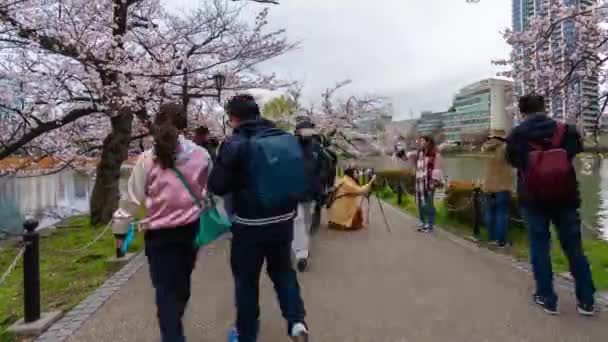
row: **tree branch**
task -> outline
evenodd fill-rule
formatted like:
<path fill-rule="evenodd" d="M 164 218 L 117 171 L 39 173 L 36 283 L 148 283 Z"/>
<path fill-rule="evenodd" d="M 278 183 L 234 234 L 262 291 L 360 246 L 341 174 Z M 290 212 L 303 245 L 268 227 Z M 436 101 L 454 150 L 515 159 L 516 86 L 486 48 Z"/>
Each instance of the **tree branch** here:
<path fill-rule="evenodd" d="M 40 136 L 50 131 L 60 128 L 81 118 L 96 112 L 95 108 L 84 108 L 82 109 L 77 109 L 73 110 L 61 119 L 46 122 L 32 129 L 21 137 L 20 139 L 8 145 L 1 150 L 0 151 L 0 160 L 4 159 Z"/>

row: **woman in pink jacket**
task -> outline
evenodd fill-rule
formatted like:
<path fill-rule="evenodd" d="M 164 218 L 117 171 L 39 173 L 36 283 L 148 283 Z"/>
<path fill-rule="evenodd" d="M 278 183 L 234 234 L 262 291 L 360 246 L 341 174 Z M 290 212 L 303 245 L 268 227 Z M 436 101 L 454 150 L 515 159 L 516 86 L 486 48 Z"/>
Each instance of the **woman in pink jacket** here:
<path fill-rule="evenodd" d="M 124 234 L 141 206 L 145 208 L 145 216 L 139 224 L 145 235 L 145 253 L 148 259 L 151 279 L 156 293 L 156 301 L 162 342 L 185 342 L 182 320 L 190 294 L 191 274 L 195 264 L 197 251 L 193 244 L 202 208 L 197 205 L 189 191 L 180 179 L 178 173 L 182 174 L 192 192 L 204 203 L 203 198 L 206 194 L 207 181 L 211 166 L 209 154 L 205 149 L 186 139 L 178 133 L 186 126 L 179 104 L 166 104 L 161 107 L 151 130 L 154 140 L 154 149 L 145 152 L 140 155 L 129 179 L 127 197 L 114 215 L 113 228 L 115 234 Z"/>

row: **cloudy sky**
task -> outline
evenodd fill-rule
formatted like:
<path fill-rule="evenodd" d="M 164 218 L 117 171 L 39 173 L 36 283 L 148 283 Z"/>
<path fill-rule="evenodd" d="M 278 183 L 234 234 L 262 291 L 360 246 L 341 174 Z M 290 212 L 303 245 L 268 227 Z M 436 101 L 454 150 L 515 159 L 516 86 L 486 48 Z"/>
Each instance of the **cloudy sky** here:
<path fill-rule="evenodd" d="M 477 4 L 467 4 L 465 0 L 281 0 L 281 5 L 272 7 L 270 22 L 273 28 L 287 28 L 287 34 L 292 40 L 301 42 L 299 49 L 269 62 L 262 66 L 263 71 L 274 72 L 288 80 L 297 80 L 303 82 L 306 102 L 318 100 L 324 89 L 341 80 L 350 79 L 354 82 L 342 91 L 342 95 L 359 94 L 376 94 L 389 96 L 395 105 L 397 118 L 407 118 L 411 109 L 416 114 L 421 110 L 443 110 L 448 108 L 453 95 L 459 88 L 477 80 L 496 75 L 497 69 L 491 63 L 492 59 L 506 57 L 510 51 L 499 33 L 511 23 L 511 0 L 482 0 Z M 170 0 L 171 6 L 175 8 L 191 6 L 199 0 Z"/>

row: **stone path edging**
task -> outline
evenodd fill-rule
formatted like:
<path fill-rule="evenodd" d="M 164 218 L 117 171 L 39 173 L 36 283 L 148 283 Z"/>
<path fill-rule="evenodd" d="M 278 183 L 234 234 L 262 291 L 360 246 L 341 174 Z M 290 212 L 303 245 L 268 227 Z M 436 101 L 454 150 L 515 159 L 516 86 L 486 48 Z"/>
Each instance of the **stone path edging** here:
<path fill-rule="evenodd" d="M 521 271 L 531 274 L 532 272 L 531 267 L 529 263 L 516 260 L 515 258 L 509 255 L 497 253 L 489 249 L 480 247 L 475 243 L 455 234 L 452 233 L 445 229 L 440 227 L 436 227 L 436 231 L 443 236 L 455 243 L 473 252 L 479 253 L 483 253 L 486 257 L 490 257 L 499 262 L 507 264 Z M 559 287 L 567 290 L 573 293 L 575 292 L 574 282 L 570 279 L 560 275 L 555 276 L 555 285 Z M 608 292 L 596 292 L 596 303 L 603 307 L 606 311 L 608 307 Z M 383 203 L 402 216 L 407 217 L 412 217 L 412 215 L 404 212 L 399 208 L 394 205 L 383 200 Z"/>
<path fill-rule="evenodd" d="M 65 315 L 34 341 L 39 342 L 60 342 L 64 341 L 75 332 L 115 293 L 145 264 L 145 257 L 143 253 L 140 253 L 99 287 L 96 291 Z"/>

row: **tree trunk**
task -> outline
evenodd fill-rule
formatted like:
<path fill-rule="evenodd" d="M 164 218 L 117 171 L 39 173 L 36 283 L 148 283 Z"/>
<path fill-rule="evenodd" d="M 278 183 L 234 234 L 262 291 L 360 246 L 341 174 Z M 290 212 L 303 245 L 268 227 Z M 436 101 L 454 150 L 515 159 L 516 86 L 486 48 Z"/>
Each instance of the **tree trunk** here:
<path fill-rule="evenodd" d="M 102 150 L 101 160 L 97 168 L 97 175 L 90 202 L 91 224 L 96 225 L 106 224 L 110 222 L 114 211 L 117 209 L 118 203 L 120 196 L 119 184 L 122 164 L 128 157 L 128 150 L 132 128 L 133 114 L 125 111 L 111 119 L 112 132 L 104 139 Z"/>

